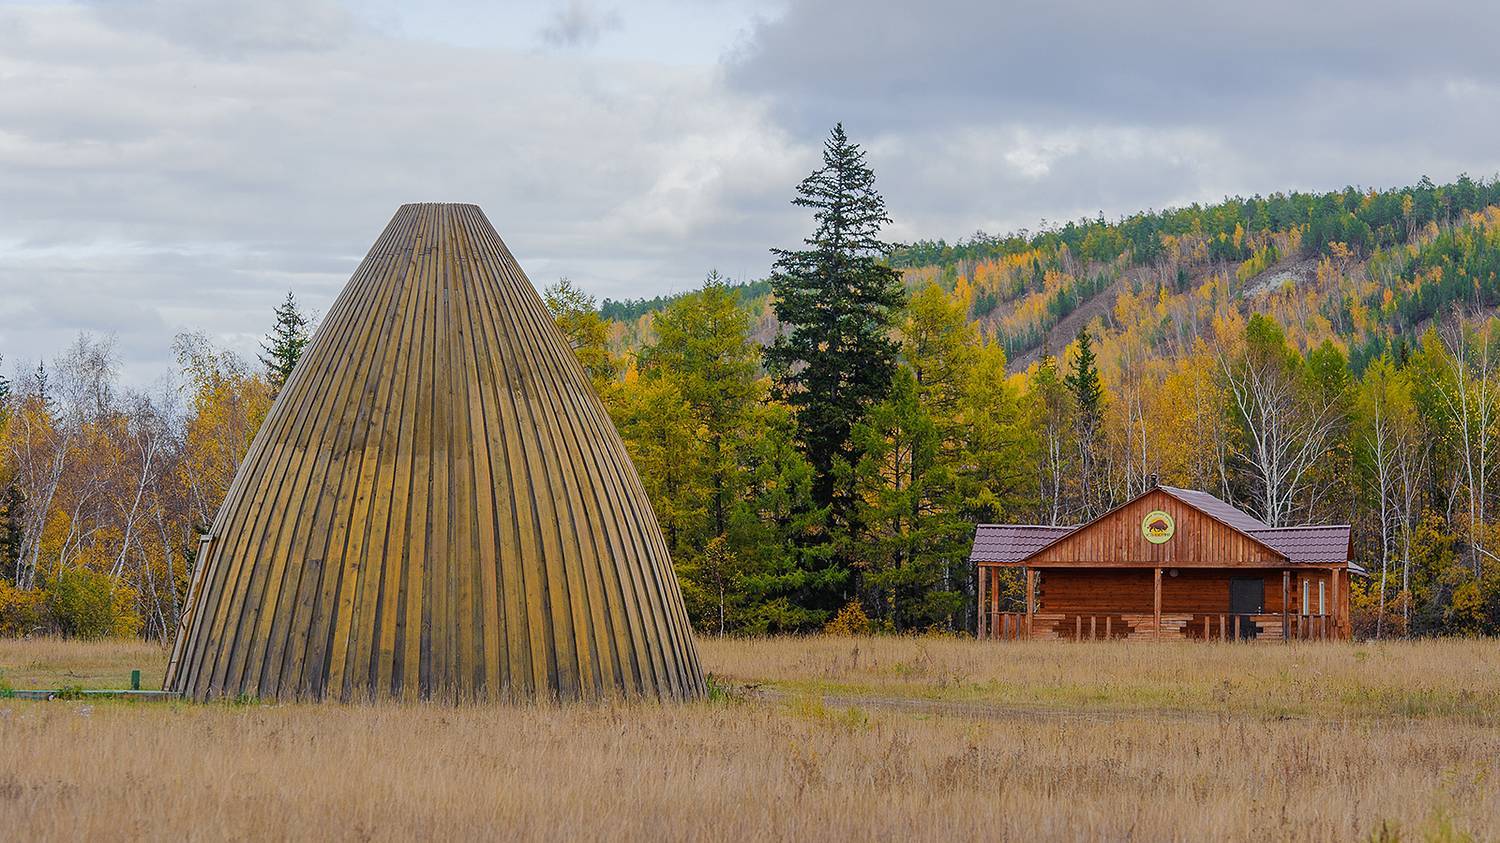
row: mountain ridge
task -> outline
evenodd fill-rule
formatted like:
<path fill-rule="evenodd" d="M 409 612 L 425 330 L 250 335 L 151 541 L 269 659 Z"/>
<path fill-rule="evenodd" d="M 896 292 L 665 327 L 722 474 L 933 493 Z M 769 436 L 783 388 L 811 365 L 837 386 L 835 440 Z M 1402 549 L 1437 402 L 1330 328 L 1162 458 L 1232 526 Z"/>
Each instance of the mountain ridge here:
<path fill-rule="evenodd" d="M 954 243 L 925 240 L 895 248 L 887 257 L 914 290 L 932 283 L 969 299 L 969 316 L 984 338 L 1004 345 L 1013 371 L 1023 370 L 1044 354 L 1062 352 L 1082 328 L 1093 324 L 1102 333 L 1126 333 L 1143 314 L 1120 313 L 1121 295 L 1129 294 L 1132 313 L 1149 297 L 1158 322 L 1186 319 L 1200 336 L 1211 310 L 1231 307 L 1244 315 L 1257 311 L 1302 323 L 1292 338 L 1304 349 L 1331 338 L 1352 356 L 1357 367 L 1401 337 L 1410 338 L 1437 313 L 1452 306 L 1480 309 L 1500 305 L 1500 247 L 1493 243 L 1500 200 L 1500 179 L 1474 180 L 1466 175 L 1441 186 L 1424 177 L 1412 186 L 1384 189 L 1276 193 L 1125 215 L 1116 220 L 1084 219 L 1037 231 L 992 236 L 981 232 Z M 649 338 L 651 317 L 679 296 L 602 303 L 600 313 L 612 323 L 616 351 L 631 351 Z M 757 322 L 756 339 L 768 343 L 776 334 L 769 279 L 730 284 Z M 1156 325 L 1147 326 L 1152 350 L 1162 354 L 1172 339 Z M 1190 337 L 1177 330 L 1179 345 Z"/>

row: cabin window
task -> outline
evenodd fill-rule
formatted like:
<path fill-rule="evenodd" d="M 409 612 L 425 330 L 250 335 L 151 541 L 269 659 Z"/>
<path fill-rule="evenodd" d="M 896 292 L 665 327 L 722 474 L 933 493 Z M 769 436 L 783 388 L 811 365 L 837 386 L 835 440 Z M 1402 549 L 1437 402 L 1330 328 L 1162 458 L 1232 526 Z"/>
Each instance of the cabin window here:
<path fill-rule="evenodd" d="M 1310 613 L 1310 582 L 1303 579 L 1302 600 L 1302 614 L 1306 615 Z"/>
<path fill-rule="evenodd" d="M 1319 585 L 1319 614 L 1321 615 L 1326 614 L 1325 603 L 1325 589 L 1326 583 L 1320 580 Z"/>

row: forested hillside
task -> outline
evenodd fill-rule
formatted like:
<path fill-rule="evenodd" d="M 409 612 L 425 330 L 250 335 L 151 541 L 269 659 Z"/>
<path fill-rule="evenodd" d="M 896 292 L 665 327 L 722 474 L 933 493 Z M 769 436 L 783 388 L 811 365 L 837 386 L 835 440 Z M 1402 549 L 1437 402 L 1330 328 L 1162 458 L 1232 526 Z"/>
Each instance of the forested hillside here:
<path fill-rule="evenodd" d="M 1127 499 L 1158 474 L 1163 482 L 1210 491 L 1276 524 L 1353 523 L 1357 561 L 1373 574 L 1354 583 L 1357 633 L 1381 636 L 1500 632 L 1500 287 L 1500 182 L 1471 180 L 1390 190 L 1278 195 L 1072 223 L 1040 232 L 888 246 L 878 236 L 889 219 L 861 151 L 836 129 L 822 167 L 796 188 L 795 202 L 811 214 L 810 235 L 797 247 L 779 243 L 772 277 L 746 286 L 710 275 L 700 291 L 652 300 L 598 303 L 566 281 L 550 287 L 545 298 L 615 420 L 656 509 L 697 628 L 704 632 L 963 629 L 972 624 L 973 577 L 965 556 L 975 522 L 1076 523 Z M 198 544 L 278 386 L 306 343 L 305 324 L 290 300 L 279 309 L 259 368 L 215 348 L 200 334 L 176 339 L 180 371 L 164 390 L 122 390 L 110 343 L 82 336 L 71 350 L 0 384 L 0 633 L 171 635 L 182 607 Z"/>
<path fill-rule="evenodd" d="M 1491 319 L 1500 293 L 1500 182 L 1462 179 L 1390 190 L 1278 194 L 1108 220 L 1084 220 L 1041 232 L 911 244 L 888 253 L 912 297 L 898 335 L 913 387 L 897 386 L 864 422 L 864 463 L 847 467 L 866 511 L 859 538 L 860 608 L 888 626 L 962 623 L 948 612 L 967 597 L 962 545 L 976 519 L 1074 523 L 1126 499 L 1156 473 L 1165 482 L 1209 490 L 1277 524 L 1354 523 L 1357 560 L 1374 574 L 1360 585 L 1360 620 L 1367 634 L 1500 630 L 1500 565 L 1489 546 L 1495 526 L 1499 333 Z M 626 407 L 643 388 L 661 402 L 665 382 L 691 373 L 642 374 L 638 366 L 663 340 L 655 326 L 713 300 L 739 314 L 731 344 L 750 362 L 778 329 L 768 286 L 710 287 L 700 293 L 603 312 L 616 317 L 598 329 L 622 374 L 605 386 Z M 666 460 L 655 495 L 669 521 L 701 511 L 691 477 L 694 418 L 687 408 L 673 447 L 667 405 L 622 417 L 622 429 L 640 454 Z M 743 629 L 785 622 L 750 610 L 759 598 L 746 585 L 769 580 L 729 573 L 739 587 L 721 589 L 744 602 Z M 795 433 L 779 418 L 737 421 L 760 446 Z M 681 559 L 693 559 L 705 535 L 727 535 L 705 531 L 674 548 Z M 965 471 L 985 478 L 961 491 Z M 633 426 L 642 418 L 654 425 L 649 435 Z M 784 411 L 776 402 L 764 402 L 763 414 Z"/>
<path fill-rule="evenodd" d="M 1013 370 L 1035 361 L 1044 350 L 1061 351 L 1085 323 L 1124 330 L 1114 309 L 1122 293 L 1180 310 L 1192 298 L 1231 304 L 1246 313 L 1257 311 L 1293 316 L 1309 337 L 1338 336 L 1360 368 L 1399 337 L 1414 338 L 1433 316 L 1455 305 L 1488 308 L 1500 304 L 1500 288 L 1494 280 L 1500 261 L 1489 244 L 1464 242 L 1465 235 L 1486 209 L 1500 204 L 1500 180 L 1478 181 L 1464 175 L 1451 184 L 1435 185 L 1425 176 L 1413 187 L 1363 191 L 1351 187 L 1327 194 L 1287 193 L 1134 215 L 1118 220 L 1080 220 L 1036 233 L 976 234 L 956 242 L 923 241 L 895 248 L 888 257 L 914 291 L 930 282 L 969 298 L 969 319 L 1006 349 Z M 624 354 L 648 341 L 653 317 L 681 295 L 602 303 L 599 313 L 612 324 L 613 346 Z M 751 313 L 760 334 L 775 334 L 768 280 L 729 285 L 735 296 Z M 1201 322 L 1189 321 L 1185 328 L 1152 337 L 1154 346 L 1200 334 Z"/>

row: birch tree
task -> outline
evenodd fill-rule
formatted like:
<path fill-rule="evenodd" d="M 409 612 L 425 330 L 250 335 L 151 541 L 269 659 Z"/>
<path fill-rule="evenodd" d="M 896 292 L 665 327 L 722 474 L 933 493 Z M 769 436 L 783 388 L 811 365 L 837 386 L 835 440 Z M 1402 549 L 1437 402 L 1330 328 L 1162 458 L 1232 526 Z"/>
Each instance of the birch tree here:
<path fill-rule="evenodd" d="M 1446 376 L 1437 382 L 1437 390 L 1455 433 L 1464 494 L 1468 512 L 1468 537 L 1470 565 L 1476 578 L 1483 574 L 1483 556 L 1488 554 L 1481 536 L 1487 519 L 1488 482 L 1494 445 L 1493 441 L 1497 410 L 1496 401 L 1500 394 L 1496 387 L 1493 354 L 1494 338 L 1494 319 L 1475 321 L 1461 314 L 1438 331 L 1445 354 L 1441 357 L 1447 368 Z"/>
<path fill-rule="evenodd" d="M 1246 324 L 1246 347 L 1237 355 L 1220 346 L 1218 353 L 1219 366 L 1242 434 L 1238 455 L 1250 472 L 1261 517 L 1272 526 L 1286 526 L 1296 517 L 1296 503 L 1311 470 L 1326 453 L 1330 437 L 1342 418 L 1337 405 L 1307 382 L 1300 357 L 1288 347 L 1279 327 L 1271 320 L 1257 313 Z"/>

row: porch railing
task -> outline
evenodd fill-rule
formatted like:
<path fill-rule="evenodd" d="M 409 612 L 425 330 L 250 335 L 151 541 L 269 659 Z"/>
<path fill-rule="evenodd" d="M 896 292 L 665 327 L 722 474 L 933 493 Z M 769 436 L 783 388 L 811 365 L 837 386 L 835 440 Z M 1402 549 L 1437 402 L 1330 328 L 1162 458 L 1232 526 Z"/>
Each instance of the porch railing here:
<path fill-rule="evenodd" d="M 1296 614 L 1291 616 L 1290 637 L 1296 640 L 1330 640 L 1340 637 L 1340 633 L 1331 615 L 1327 614 Z"/>
<path fill-rule="evenodd" d="M 1030 638 L 1081 641 L 1123 639 L 1186 639 L 1204 641 L 1279 641 L 1286 640 L 1319 641 L 1341 639 L 1341 630 L 1331 614 L 1293 614 L 1269 613 L 1246 615 L 1223 613 L 1162 613 L 1159 628 L 1153 615 L 1133 613 L 1068 613 L 1038 612 L 1033 618 L 1031 631 L 1027 627 L 1027 615 L 1023 612 L 992 611 L 984 613 L 982 637 L 991 640 L 1024 640 Z"/>
<path fill-rule="evenodd" d="M 995 640 L 1021 640 L 1026 637 L 1026 614 L 1022 612 L 1012 612 L 993 611 L 985 613 L 986 624 L 982 634 L 984 638 Z"/>

